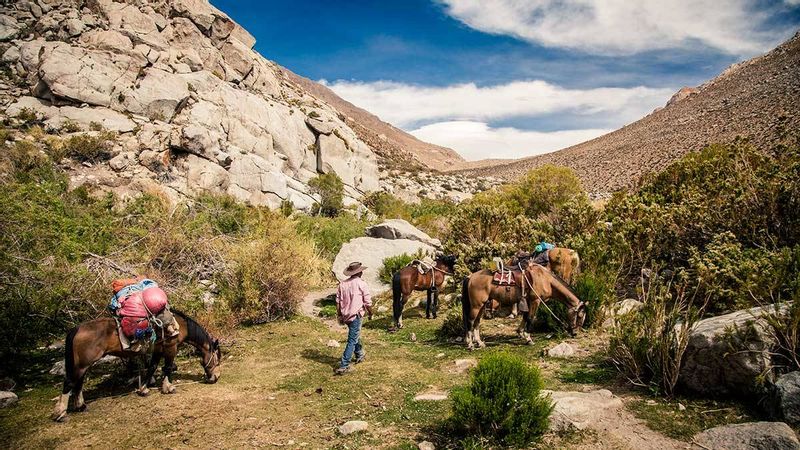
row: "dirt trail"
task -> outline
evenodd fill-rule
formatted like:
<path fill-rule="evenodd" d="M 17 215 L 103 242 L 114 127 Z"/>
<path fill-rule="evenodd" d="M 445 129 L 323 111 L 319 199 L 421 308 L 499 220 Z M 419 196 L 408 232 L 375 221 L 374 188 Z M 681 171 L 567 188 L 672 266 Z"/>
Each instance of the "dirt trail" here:
<path fill-rule="evenodd" d="M 310 292 L 303 298 L 300 304 L 300 311 L 303 315 L 314 318 L 319 318 L 319 313 L 320 309 L 316 304 L 316 302 L 336 293 L 336 287 L 332 287 Z"/>

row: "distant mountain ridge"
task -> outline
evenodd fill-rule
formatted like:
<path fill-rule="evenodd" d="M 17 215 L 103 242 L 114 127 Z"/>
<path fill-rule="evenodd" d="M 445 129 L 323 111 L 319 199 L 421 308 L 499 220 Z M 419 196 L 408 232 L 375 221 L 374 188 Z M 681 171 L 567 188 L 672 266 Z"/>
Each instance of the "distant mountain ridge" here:
<path fill-rule="evenodd" d="M 800 129 L 800 31 L 795 36 L 766 54 L 731 66 L 715 78 L 696 88 L 684 88 L 677 92 L 666 105 L 641 119 L 603 136 L 551 153 L 512 161 L 476 162 L 459 172 L 469 175 L 491 176 L 512 180 L 537 167 L 548 164 L 570 167 L 575 170 L 587 190 L 592 193 L 608 193 L 631 186 L 644 174 L 659 171 L 688 152 L 696 151 L 711 143 L 728 142 L 739 136 L 749 138 L 755 145 L 766 147 L 774 144 L 785 130 Z"/>

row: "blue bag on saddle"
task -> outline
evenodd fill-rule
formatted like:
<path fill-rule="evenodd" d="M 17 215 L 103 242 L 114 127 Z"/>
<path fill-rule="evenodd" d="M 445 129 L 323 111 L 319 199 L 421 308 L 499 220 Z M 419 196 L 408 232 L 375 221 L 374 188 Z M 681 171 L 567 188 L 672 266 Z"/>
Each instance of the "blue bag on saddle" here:
<path fill-rule="evenodd" d="M 111 299 L 108 308 L 112 313 L 116 313 L 121 306 L 120 304 L 120 300 L 125 298 L 135 292 L 140 292 L 153 287 L 158 287 L 158 284 L 154 280 L 148 279 L 144 279 L 139 282 L 131 284 L 118 291 Z"/>

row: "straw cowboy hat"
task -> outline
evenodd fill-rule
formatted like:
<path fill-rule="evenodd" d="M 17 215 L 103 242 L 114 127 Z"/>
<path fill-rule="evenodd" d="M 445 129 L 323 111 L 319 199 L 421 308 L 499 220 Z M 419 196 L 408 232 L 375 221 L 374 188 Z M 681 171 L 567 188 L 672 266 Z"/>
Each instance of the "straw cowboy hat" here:
<path fill-rule="evenodd" d="M 360 262 L 353 262 L 348 265 L 348 267 L 343 271 L 344 275 L 349 277 L 362 272 L 368 267 L 362 265 Z"/>

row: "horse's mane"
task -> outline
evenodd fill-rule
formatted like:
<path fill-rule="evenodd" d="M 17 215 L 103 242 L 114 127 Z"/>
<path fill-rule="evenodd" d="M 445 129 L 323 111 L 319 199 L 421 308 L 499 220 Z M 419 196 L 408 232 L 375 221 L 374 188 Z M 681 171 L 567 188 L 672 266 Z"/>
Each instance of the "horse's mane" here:
<path fill-rule="evenodd" d="M 176 309 L 172 309 L 171 312 L 186 321 L 187 327 L 187 340 L 199 343 L 206 343 L 210 344 L 213 343 L 213 339 L 209 333 L 205 329 L 205 328 L 185 313 Z"/>
<path fill-rule="evenodd" d="M 549 274 L 558 282 L 564 287 L 573 295 L 577 298 L 582 301 L 576 291 L 562 278 L 555 272 L 544 266 L 538 265 L 541 267 Z"/>

